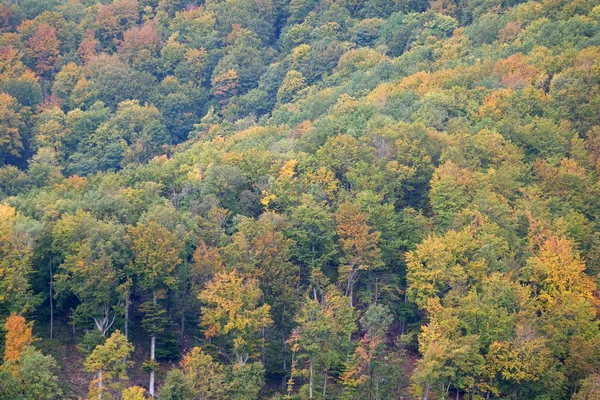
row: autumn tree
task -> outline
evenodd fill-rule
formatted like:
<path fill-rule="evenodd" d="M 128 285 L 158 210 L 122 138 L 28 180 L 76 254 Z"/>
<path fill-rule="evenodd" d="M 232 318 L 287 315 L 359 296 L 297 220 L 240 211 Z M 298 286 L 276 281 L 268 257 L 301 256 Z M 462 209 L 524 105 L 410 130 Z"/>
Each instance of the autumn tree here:
<path fill-rule="evenodd" d="M 237 92 L 239 84 L 239 82 L 237 73 L 234 69 L 230 69 L 219 75 L 213 78 L 212 83 L 213 88 L 215 97 L 218 99 L 222 107 L 226 106 L 230 98 L 234 96 Z"/>
<path fill-rule="evenodd" d="M 354 305 L 354 287 L 359 277 L 360 271 L 371 271 L 384 265 L 381 259 L 380 250 L 378 246 L 380 238 L 380 233 L 372 230 L 367 221 L 367 216 L 362 212 L 358 210 L 356 206 L 350 203 L 344 203 L 340 208 L 337 215 L 337 231 L 342 252 L 341 261 L 339 272 L 342 281 L 345 285 L 345 294 L 349 299 L 350 306 Z"/>
<path fill-rule="evenodd" d="M 190 398 L 215 399 L 223 398 L 225 391 L 224 385 L 226 378 L 226 372 L 224 367 L 198 347 L 194 347 L 185 355 L 180 363 L 180 368 L 169 371 L 165 383 L 161 389 L 159 399 L 172 400 Z"/>
<path fill-rule="evenodd" d="M 147 397 L 145 395 L 145 389 L 141 387 L 137 386 L 133 386 L 123 390 L 122 395 L 122 399 L 125 400 L 147 400 Z"/>
<path fill-rule="evenodd" d="M 312 399 L 315 395 L 315 385 L 322 383 L 321 390 L 326 397 L 329 374 L 341 366 L 352 350 L 351 334 L 356 330 L 354 313 L 352 307 L 348 305 L 347 300 L 336 287 L 330 286 L 320 299 L 307 296 L 303 305 L 296 317 L 297 327 L 293 331 L 289 341 L 296 360 L 306 360 L 306 368 L 302 369 L 308 378 L 307 397 Z M 293 373 L 297 370 L 293 364 L 291 380 L 297 379 Z"/>
<path fill-rule="evenodd" d="M 348 364 L 345 372 L 340 376 L 348 394 L 359 398 L 379 399 L 391 396 L 393 392 L 400 384 L 402 377 L 394 376 L 394 371 L 400 364 L 400 354 L 396 351 L 390 351 L 387 341 L 388 331 L 393 321 L 393 317 L 388 307 L 373 302 L 360 319 L 360 323 L 365 331 Z"/>
<path fill-rule="evenodd" d="M 18 104 L 15 98 L 5 93 L 0 93 L 0 165 L 4 165 L 9 158 L 19 158 L 23 149 L 21 132 L 25 125 L 19 112 Z"/>
<path fill-rule="evenodd" d="M 98 399 L 102 399 L 104 390 L 114 393 L 119 393 L 123 386 L 122 382 L 127 380 L 127 368 L 129 363 L 127 359 L 133 351 L 133 346 L 128 342 L 126 337 L 117 330 L 107 339 L 104 344 L 98 345 L 86 359 L 84 364 L 87 372 L 97 374 L 97 378 L 91 381 L 88 396 L 92 398 L 97 396 Z"/>
<path fill-rule="evenodd" d="M 255 278 L 247 277 L 234 272 L 218 272 L 200 294 L 199 298 L 205 305 L 202 309 L 201 325 L 205 328 L 205 336 L 208 338 L 226 336 L 233 341 L 232 351 L 239 365 L 245 365 L 250 357 L 256 357 L 257 345 L 260 341 L 257 336 L 261 329 L 273 323 L 269 314 L 270 306 L 266 304 L 259 305 L 262 297 L 262 293 Z"/>
<path fill-rule="evenodd" d="M 33 57 L 36 61 L 35 67 L 37 73 L 41 76 L 47 77 L 53 72 L 59 56 L 60 54 L 60 42 L 57 37 L 57 33 L 55 28 L 47 24 L 40 24 L 37 29 L 36 33 L 29 39 L 29 48 Z"/>
<path fill-rule="evenodd" d="M 138 277 L 142 289 L 151 294 L 151 300 L 144 302 L 140 308 L 144 315 L 143 324 L 151 336 L 150 358 L 149 367 L 151 369 L 149 390 L 151 397 L 155 396 L 154 380 L 155 376 L 155 359 L 156 337 L 164 331 L 166 320 L 166 311 L 158 302 L 159 298 L 165 297 L 165 291 L 174 286 L 175 282 L 172 274 L 176 267 L 181 261 L 180 256 L 182 244 L 176 235 L 153 220 L 145 224 L 140 224 L 129 228 L 129 235 L 132 241 L 132 246 L 135 256 L 131 268 Z"/>
<path fill-rule="evenodd" d="M 11 314 L 7 319 L 5 324 L 6 336 L 4 358 L 4 362 L 16 363 L 20 358 L 23 351 L 29 347 L 33 343 L 32 328 L 32 322 L 26 323 L 25 318 L 19 315 Z"/>

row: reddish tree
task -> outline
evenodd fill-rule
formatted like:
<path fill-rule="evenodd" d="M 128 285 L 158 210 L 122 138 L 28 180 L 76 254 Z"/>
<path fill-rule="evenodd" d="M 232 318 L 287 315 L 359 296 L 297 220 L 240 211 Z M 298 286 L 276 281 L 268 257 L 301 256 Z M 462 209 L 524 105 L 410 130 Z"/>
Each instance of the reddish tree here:
<path fill-rule="evenodd" d="M 97 43 L 93 30 L 88 30 L 85 38 L 81 42 L 77 52 L 82 61 L 86 63 L 93 57 L 97 55 L 96 49 Z"/>
<path fill-rule="evenodd" d="M 41 76 L 47 75 L 52 72 L 60 54 L 59 50 L 60 42 L 56 34 L 56 29 L 47 24 L 40 24 L 36 32 L 29 40 L 29 47 L 33 57 L 36 61 L 36 72 Z"/>

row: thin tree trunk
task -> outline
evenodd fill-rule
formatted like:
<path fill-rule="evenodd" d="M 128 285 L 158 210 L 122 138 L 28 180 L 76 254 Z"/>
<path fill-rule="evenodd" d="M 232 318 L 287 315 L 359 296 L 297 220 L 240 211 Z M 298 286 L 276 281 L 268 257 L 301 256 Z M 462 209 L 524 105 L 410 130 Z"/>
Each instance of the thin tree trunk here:
<path fill-rule="evenodd" d="M 50 339 L 54 338 L 53 337 L 53 322 L 54 318 L 53 297 L 53 279 L 52 260 L 52 256 L 50 259 L 50 275 L 49 292 L 50 314 Z"/>
<path fill-rule="evenodd" d="M 182 312 L 180 324 L 181 328 L 180 336 L 181 348 L 184 349 L 185 349 L 184 341 L 185 331 L 185 310 L 183 307 Z"/>
<path fill-rule="evenodd" d="M 311 358 L 309 361 L 309 398 L 312 399 L 313 397 L 313 362 Z"/>
<path fill-rule="evenodd" d="M 150 375 L 149 392 L 152 398 L 155 398 L 155 390 L 154 386 L 155 376 L 155 372 L 153 368 L 150 373 Z M 156 337 L 154 333 L 151 337 L 151 352 L 150 357 L 151 361 L 155 361 L 155 353 Z M 153 291 L 153 304 L 156 305 L 157 303 L 156 293 L 154 289 Z M 156 327 L 153 323 L 153 331 L 155 331 Z"/>
<path fill-rule="evenodd" d="M 98 373 L 98 399 L 100 400 L 102 399 L 103 381 L 102 383 L 103 375 L 102 371 L 101 369 Z"/>
<path fill-rule="evenodd" d="M 323 399 L 327 398 L 326 397 L 326 392 L 328 376 L 328 371 L 329 370 L 325 369 L 325 374 L 323 390 Z"/>
<path fill-rule="evenodd" d="M 456 400 L 459 400 L 459 394 L 460 392 L 457 388 L 456 395 Z"/>
<path fill-rule="evenodd" d="M 128 334 L 129 316 L 130 298 L 130 294 L 128 291 L 128 293 L 125 300 L 125 313 L 124 330 L 125 336 L 128 340 Z"/>
<path fill-rule="evenodd" d="M 426 383 L 424 389 L 424 393 L 422 399 L 423 400 L 429 400 L 429 393 L 430 387 L 429 383 Z"/>
<path fill-rule="evenodd" d="M 284 330 L 280 331 L 282 343 L 282 349 L 281 347 L 282 355 L 282 368 L 283 372 L 282 385 L 282 389 L 285 389 L 286 383 L 286 373 L 287 369 L 286 354 L 286 344 L 285 335 L 283 331 Z"/>

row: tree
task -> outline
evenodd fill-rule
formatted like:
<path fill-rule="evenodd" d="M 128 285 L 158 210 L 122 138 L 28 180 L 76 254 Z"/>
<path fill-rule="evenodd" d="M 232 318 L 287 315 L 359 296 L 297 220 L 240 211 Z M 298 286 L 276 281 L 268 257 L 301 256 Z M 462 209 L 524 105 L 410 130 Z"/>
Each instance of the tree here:
<path fill-rule="evenodd" d="M 6 332 L 4 359 L 5 362 L 17 363 L 23 352 L 33 343 L 32 328 L 32 322 L 26 323 L 25 318 L 19 315 L 11 314 L 7 319 L 5 324 Z"/>
<path fill-rule="evenodd" d="M 380 237 L 380 233 L 371 229 L 367 222 L 367 216 L 358 210 L 356 206 L 350 203 L 345 203 L 340 206 L 337 216 L 337 231 L 342 251 L 341 262 L 339 269 L 341 280 L 346 285 L 345 294 L 349 299 L 350 306 L 352 307 L 354 303 L 354 287 L 358 279 L 360 271 L 371 271 L 384 265 L 381 259 L 380 250 L 378 246 Z"/>
<path fill-rule="evenodd" d="M 145 395 L 145 391 L 146 390 L 141 387 L 137 386 L 133 386 L 123 390 L 122 395 L 122 400 L 147 400 L 147 397 Z"/>
<path fill-rule="evenodd" d="M 496 342 L 491 345 L 487 356 L 490 374 L 511 383 L 513 387 L 513 396 L 515 400 L 518 398 L 520 388 L 522 383 L 527 382 L 535 382 L 544 378 L 553 368 L 553 360 L 543 338 L 535 336 L 530 327 L 524 326 L 518 326 L 517 335 L 514 339 L 508 342 Z"/>
<path fill-rule="evenodd" d="M 208 400 L 215 399 L 221 399 L 225 394 L 225 389 L 224 385 L 226 377 L 226 372 L 224 367 L 207 354 L 197 347 L 194 347 L 185 355 L 180 363 L 180 369 L 174 369 L 169 372 L 165 384 L 161 389 L 159 398 L 162 400 L 182 400 L 191 398 Z"/>
<path fill-rule="evenodd" d="M 83 62 L 84 64 L 90 61 L 93 57 L 97 55 L 96 46 L 97 48 L 97 42 L 95 39 L 95 35 L 93 30 L 88 30 L 85 37 L 83 38 L 77 51 L 77 53 Z"/>
<path fill-rule="evenodd" d="M 37 299 L 33 294 L 30 288 L 30 275 L 32 271 L 31 261 L 32 251 L 32 236 L 20 226 L 19 222 L 24 222 L 14 208 L 5 203 L 0 205 L 0 305 L 3 309 L 20 314 L 27 311 L 36 305 Z"/>
<path fill-rule="evenodd" d="M 143 162 L 160 153 L 161 149 L 160 145 L 166 143 L 169 139 L 159 110 L 155 106 L 142 105 L 136 100 L 129 100 L 119 103 L 116 113 L 107 121 L 99 126 L 87 149 L 91 156 L 96 159 L 101 169 L 116 169 L 125 164 Z"/>
<path fill-rule="evenodd" d="M 355 331 L 354 313 L 352 307 L 348 305 L 347 300 L 335 287 L 330 286 L 322 296 L 322 300 L 306 296 L 305 301 L 296 318 L 297 327 L 293 331 L 289 341 L 295 358 L 297 352 L 300 359 L 307 359 L 307 367 L 305 371 L 308 376 L 308 398 L 314 398 L 315 384 L 317 374 L 323 374 L 323 384 L 322 389 L 325 397 L 327 388 L 328 374 L 341 366 L 352 350 L 351 334 Z M 293 383 L 295 367 L 293 360 L 291 381 Z"/>
<path fill-rule="evenodd" d="M 52 93 L 61 100 L 63 107 L 70 106 L 70 97 L 78 82 L 83 76 L 83 68 L 74 63 L 69 63 L 60 70 L 56 76 L 52 88 Z"/>
<path fill-rule="evenodd" d="M 243 276 L 234 271 L 232 272 L 221 272 L 217 273 L 198 297 L 205 305 L 202 309 L 201 325 L 205 328 L 205 334 L 207 338 L 226 336 L 233 340 L 233 352 L 239 365 L 245 365 L 250 357 L 256 357 L 257 336 L 261 329 L 270 325 L 272 321 L 269 314 L 270 306 L 266 304 L 258 306 L 263 294 L 256 279 Z"/>
<path fill-rule="evenodd" d="M 29 48 L 35 61 L 36 72 L 41 76 L 47 77 L 52 73 L 60 55 L 60 41 L 57 37 L 57 33 L 55 28 L 47 24 L 40 24 L 37 29 L 36 33 L 29 39 Z"/>
<path fill-rule="evenodd" d="M 398 382 L 394 382 L 394 378 L 399 379 L 391 375 L 393 369 L 398 367 L 398 354 L 388 350 L 387 341 L 387 334 L 393 320 L 393 316 L 387 307 L 373 302 L 361 317 L 360 322 L 365 332 L 353 354 L 345 372 L 341 375 L 341 379 L 349 392 L 354 392 L 358 398 L 380 399 L 390 397 L 395 385 L 398 386 Z"/>
<path fill-rule="evenodd" d="M 22 120 L 22 115 L 19 113 L 18 104 L 15 98 L 5 93 L 0 93 L 0 165 L 4 165 L 8 158 L 19 158 L 23 149 L 23 145 L 21 135 L 21 131 L 25 126 Z"/>
<path fill-rule="evenodd" d="M 239 80 L 237 72 L 233 69 L 230 69 L 217 76 L 212 79 L 212 85 L 214 92 L 215 97 L 217 98 L 219 102 L 222 107 L 226 106 L 230 98 L 234 96 L 237 92 L 239 84 Z"/>
<path fill-rule="evenodd" d="M 75 308 L 73 315 L 73 323 L 87 327 L 91 320 L 102 337 L 106 337 L 115 320 L 120 314 L 121 299 L 117 293 L 117 289 L 125 262 L 126 250 L 122 245 L 121 240 L 125 233 L 123 228 L 119 225 L 98 220 L 88 213 L 81 211 L 74 215 L 65 215 L 54 225 L 53 238 L 53 249 L 62 256 L 63 260 L 55 276 L 57 295 L 64 295 L 74 294 L 80 302 Z"/>
<path fill-rule="evenodd" d="M 0 399 L 47 400 L 58 400 L 64 398 L 62 390 L 59 386 L 57 372 L 58 366 L 55 359 L 51 356 L 46 356 L 32 346 L 29 346 L 21 355 L 18 361 L 18 369 L 15 376 L 11 373 L 6 371 L 6 364 L 0 367 L 0 386 L 3 390 L 0 394 Z"/>
<path fill-rule="evenodd" d="M 291 70 L 286 74 L 280 87 L 277 93 L 277 101 L 280 103 L 286 103 L 291 102 L 296 94 L 307 85 L 303 76 L 299 71 Z"/>
<path fill-rule="evenodd" d="M 142 288 L 146 291 L 151 292 L 151 300 L 144 303 L 141 308 L 144 314 L 143 324 L 151 336 L 150 361 L 149 365 L 151 369 L 149 391 L 151 396 L 155 397 L 154 378 L 156 337 L 164 331 L 165 311 L 158 303 L 159 296 L 163 296 L 164 290 L 174 286 L 175 280 L 172 274 L 175 268 L 181 261 L 180 256 L 182 248 L 182 244 L 176 236 L 168 230 L 154 221 L 150 221 L 146 224 L 140 224 L 129 228 L 129 235 L 132 241 L 132 246 L 135 256 L 133 263 L 131 267 L 138 277 Z"/>
<path fill-rule="evenodd" d="M 98 400 L 102 398 L 105 385 L 109 392 L 118 393 L 122 390 L 123 382 L 127 380 L 127 370 L 128 364 L 127 359 L 134 350 L 133 346 L 128 342 L 126 337 L 117 330 L 101 345 L 98 345 L 86 359 L 84 364 L 86 371 L 97 374 L 97 378 L 90 382 L 89 395 L 91 397 L 97 396 Z"/>

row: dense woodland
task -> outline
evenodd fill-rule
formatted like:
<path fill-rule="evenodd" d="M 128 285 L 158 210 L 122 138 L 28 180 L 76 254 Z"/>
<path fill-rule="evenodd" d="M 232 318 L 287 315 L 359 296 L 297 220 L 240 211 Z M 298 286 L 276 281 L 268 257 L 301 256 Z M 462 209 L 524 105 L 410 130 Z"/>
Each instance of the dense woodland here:
<path fill-rule="evenodd" d="M 600 390 L 600 50 L 600 0 L 0 0 L 0 400 L 97 398 L 131 400 L 252 399 L 544 399 L 600 399 Z"/>

